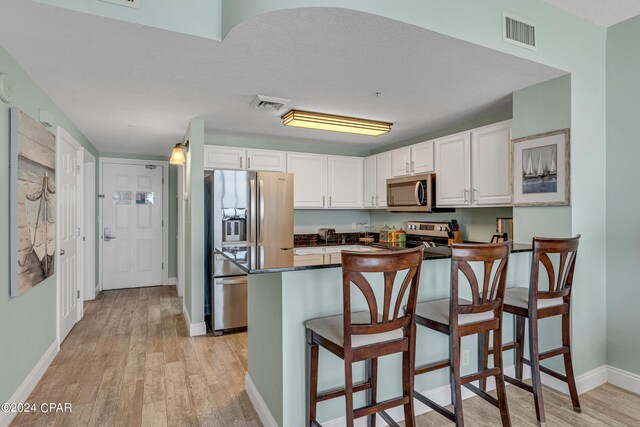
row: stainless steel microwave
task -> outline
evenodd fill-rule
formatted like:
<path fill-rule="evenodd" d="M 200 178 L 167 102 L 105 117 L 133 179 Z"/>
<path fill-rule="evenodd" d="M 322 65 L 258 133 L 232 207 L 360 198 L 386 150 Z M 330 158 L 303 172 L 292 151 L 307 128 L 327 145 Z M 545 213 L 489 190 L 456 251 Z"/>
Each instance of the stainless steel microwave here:
<path fill-rule="evenodd" d="M 435 207 L 435 174 L 424 174 L 397 178 L 387 179 L 387 210 L 393 212 L 432 212 Z"/>

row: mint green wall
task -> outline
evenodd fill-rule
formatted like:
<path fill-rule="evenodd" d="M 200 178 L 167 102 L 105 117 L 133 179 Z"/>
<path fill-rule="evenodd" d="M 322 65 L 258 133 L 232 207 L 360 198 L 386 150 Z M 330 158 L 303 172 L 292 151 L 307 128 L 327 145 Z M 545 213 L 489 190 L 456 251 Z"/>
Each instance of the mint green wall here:
<path fill-rule="evenodd" d="M 221 0 L 183 0 L 179 1 L 171 0 L 140 0 L 138 9 L 97 0 L 34 0 L 41 3 L 91 14 L 154 27 L 217 40 L 221 39 L 221 23 L 220 18 Z"/>
<path fill-rule="evenodd" d="M 513 138 L 517 138 L 571 127 L 571 76 L 565 76 L 524 89 L 514 93 L 513 98 L 513 123 L 512 134 Z M 529 243 L 534 236 L 559 237 L 571 236 L 572 230 L 571 218 L 572 210 L 570 206 L 562 207 L 514 207 L 514 224 L 516 241 Z"/>
<path fill-rule="evenodd" d="M 9 107 L 17 107 L 37 120 L 39 109 L 45 109 L 53 115 L 56 123 L 64 128 L 98 159 L 98 152 L 84 136 L 64 115 L 46 94 L 36 85 L 22 68 L 0 46 L 0 72 L 6 73 L 12 78 L 14 89 L 14 101 L 9 105 L 0 102 L 0 202 L 5 208 L 0 210 L 0 271 L 2 275 L 0 282 L 0 387 L 0 402 L 6 402 L 56 339 L 56 275 L 51 277 L 19 297 L 10 299 L 9 256 L 9 211 L 6 207 L 10 198 L 9 179 Z"/>
<path fill-rule="evenodd" d="M 540 1 L 522 0 L 500 0 L 444 2 L 433 0 L 404 0 L 391 2 L 383 0 L 281 0 L 266 2 L 259 0 L 224 0 L 222 10 L 223 36 L 236 25 L 250 25 L 250 17 L 280 9 L 317 6 L 350 8 L 380 15 L 419 26 L 454 37 L 571 72 L 572 189 L 571 232 L 583 234 L 579 264 L 576 273 L 576 281 L 581 284 L 574 290 L 574 303 L 584 309 L 573 315 L 574 363 L 577 374 L 581 374 L 606 363 L 605 271 L 602 267 L 605 257 L 605 184 L 606 174 L 602 163 L 606 156 L 606 116 L 605 75 L 606 29 Z M 532 51 L 504 43 L 502 39 L 502 14 L 506 11 L 538 24 L 538 51 Z M 530 218 L 538 224 L 543 224 L 548 218 Z"/>
<path fill-rule="evenodd" d="M 204 120 L 192 120 L 185 138 L 189 141 L 189 150 L 187 155 L 185 191 L 187 195 L 185 218 L 185 282 L 184 303 L 188 311 L 192 324 L 204 322 L 204 191 Z"/>
<path fill-rule="evenodd" d="M 640 145 L 637 140 L 640 133 L 640 109 L 637 104 L 640 97 L 640 18 L 636 17 L 609 28 L 607 34 L 607 151 L 606 155 L 607 173 L 607 296 L 607 361 L 609 365 L 640 375 L 640 330 L 638 323 L 637 303 L 640 299 L 640 287 L 638 283 L 640 275 L 640 223 L 640 200 L 638 186 L 640 179 Z"/>
<path fill-rule="evenodd" d="M 168 223 L 168 278 L 177 278 L 177 179 L 178 167 L 174 165 L 169 165 L 168 178 Z M 101 152 L 99 157 L 109 158 L 162 161 L 168 161 L 168 157 L 149 155 L 136 155 L 124 153 Z M 96 251 L 96 266 L 100 261 Z"/>
<path fill-rule="evenodd" d="M 363 157 L 369 155 L 369 149 L 363 148 L 345 146 L 331 143 L 305 140 L 303 141 L 259 135 L 240 135 L 209 132 L 205 134 L 205 145 L 213 145 L 228 146 L 287 151 L 312 153 L 351 156 L 359 156 Z"/>

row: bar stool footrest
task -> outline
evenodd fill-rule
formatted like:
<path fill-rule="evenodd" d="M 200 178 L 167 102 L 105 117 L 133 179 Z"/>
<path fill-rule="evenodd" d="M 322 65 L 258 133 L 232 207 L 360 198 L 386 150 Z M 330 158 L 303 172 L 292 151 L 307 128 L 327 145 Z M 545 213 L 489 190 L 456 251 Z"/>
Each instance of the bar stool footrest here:
<path fill-rule="evenodd" d="M 316 399 L 317 402 L 320 402 L 343 396 L 345 395 L 345 388 L 339 388 L 325 391 L 317 394 Z M 370 382 L 366 381 L 356 384 L 354 384 L 353 389 L 353 393 L 355 393 L 367 390 L 371 388 Z"/>
<path fill-rule="evenodd" d="M 414 397 L 421 402 L 453 422 L 457 421 L 454 413 L 446 409 L 442 406 L 418 392 L 414 390 Z"/>
<path fill-rule="evenodd" d="M 505 381 L 531 393 L 533 393 L 533 387 L 530 385 L 516 378 L 510 377 L 506 375 L 504 375 L 504 377 Z"/>
<path fill-rule="evenodd" d="M 470 390 L 480 397 L 482 398 L 489 403 L 499 408 L 500 407 L 499 402 L 498 400 L 484 391 L 472 384 L 463 384 L 463 386 Z"/>
<path fill-rule="evenodd" d="M 361 407 L 353 411 L 354 419 L 374 414 L 393 407 L 407 404 L 409 401 L 409 396 L 404 396 L 402 397 L 389 399 L 384 401 Z"/>
<path fill-rule="evenodd" d="M 568 382 L 568 380 L 566 376 L 555 371 L 544 366 L 539 364 L 539 367 L 540 371 L 545 373 L 551 376 L 564 382 Z M 523 358 L 523 363 L 528 364 L 526 365 L 531 366 L 531 361 L 527 359 Z"/>

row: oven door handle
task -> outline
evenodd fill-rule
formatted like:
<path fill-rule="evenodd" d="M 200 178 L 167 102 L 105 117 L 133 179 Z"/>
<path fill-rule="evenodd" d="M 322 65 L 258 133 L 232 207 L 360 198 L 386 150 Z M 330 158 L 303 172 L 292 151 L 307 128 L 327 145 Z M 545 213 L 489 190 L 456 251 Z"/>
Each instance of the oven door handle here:
<path fill-rule="evenodd" d="M 417 181 L 415 186 L 414 193 L 415 201 L 417 206 L 423 206 L 424 192 L 422 181 Z"/>

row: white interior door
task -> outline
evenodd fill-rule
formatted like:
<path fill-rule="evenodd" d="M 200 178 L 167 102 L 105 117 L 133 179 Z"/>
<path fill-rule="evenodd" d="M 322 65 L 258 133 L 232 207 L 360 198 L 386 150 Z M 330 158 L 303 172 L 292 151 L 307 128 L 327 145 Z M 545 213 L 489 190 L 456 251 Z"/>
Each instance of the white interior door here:
<path fill-rule="evenodd" d="M 82 201 L 82 194 L 79 190 L 80 172 L 79 160 L 80 154 L 80 144 L 76 141 L 63 129 L 59 127 L 57 134 L 57 163 L 58 231 L 58 293 L 59 342 L 63 341 L 80 318 L 78 307 L 79 296 L 79 242 L 81 241 L 79 223 L 79 207 L 78 200 Z"/>
<path fill-rule="evenodd" d="M 163 167 L 135 164 L 103 163 L 102 170 L 102 192 L 104 196 L 102 206 L 102 272 L 103 290 L 162 285 L 164 276 L 163 253 Z"/>

